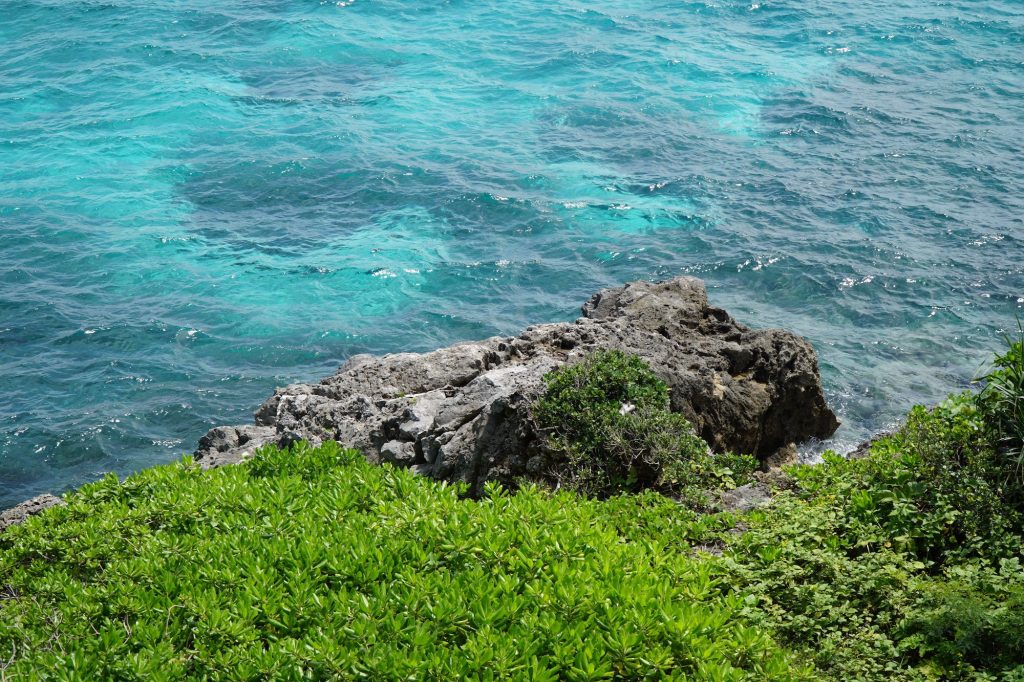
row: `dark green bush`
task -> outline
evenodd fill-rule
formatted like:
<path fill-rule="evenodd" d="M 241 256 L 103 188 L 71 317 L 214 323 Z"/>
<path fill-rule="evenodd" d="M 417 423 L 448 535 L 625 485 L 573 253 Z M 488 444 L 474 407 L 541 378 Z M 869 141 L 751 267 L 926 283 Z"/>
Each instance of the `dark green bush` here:
<path fill-rule="evenodd" d="M 556 464 L 550 475 L 562 486 L 586 495 L 604 497 L 621 492 L 652 488 L 672 492 L 696 504 L 701 500 L 701 491 L 734 484 L 752 472 L 757 463 L 750 457 L 711 454 L 706 444 L 682 415 L 670 411 L 668 388 L 641 358 L 618 351 L 597 351 L 576 364 L 559 368 L 546 375 L 547 390 L 533 408 L 539 426 L 546 431 L 549 450 L 556 456 Z"/>
<path fill-rule="evenodd" d="M 920 660 L 932 660 L 950 676 L 967 676 L 979 670 L 1002 670 L 1024 674 L 1024 572 L 1019 558 L 1003 559 L 996 567 L 986 562 L 971 562 L 956 567 L 941 578 L 928 578 L 916 583 L 912 592 L 915 596 L 898 631 L 902 649 L 917 655 Z"/>
<path fill-rule="evenodd" d="M 980 394 L 979 401 L 996 436 L 999 452 L 1004 458 L 1005 476 L 1014 484 L 1014 492 L 1019 503 L 1024 497 L 1020 489 L 1024 486 L 1024 329 L 1018 319 L 1018 338 L 1006 337 L 1007 351 L 995 358 L 993 369 L 983 377 L 985 385 Z"/>
<path fill-rule="evenodd" d="M 875 445 L 876 456 L 869 460 L 869 468 L 861 484 L 865 491 L 881 490 L 877 517 L 888 534 L 920 559 L 938 567 L 947 560 L 978 556 L 1003 556 L 1014 548 L 1006 549 L 1003 541 L 1020 529 L 1020 515 L 1009 500 L 1005 463 L 986 428 L 986 416 L 974 394 L 966 393 L 951 398 L 931 410 L 916 406 L 909 414 L 906 425 L 889 438 L 884 439 Z"/>

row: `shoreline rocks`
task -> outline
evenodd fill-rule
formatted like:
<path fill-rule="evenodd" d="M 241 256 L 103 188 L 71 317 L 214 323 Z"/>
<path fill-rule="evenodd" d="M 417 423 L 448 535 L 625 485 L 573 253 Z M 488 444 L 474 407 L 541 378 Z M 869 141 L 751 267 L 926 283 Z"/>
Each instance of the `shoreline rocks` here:
<path fill-rule="evenodd" d="M 295 384 L 279 389 L 254 414 L 254 424 L 215 427 L 200 439 L 194 457 L 205 469 L 241 462 L 266 443 L 286 446 L 303 438 L 315 444 L 330 439 L 361 450 L 372 463 L 388 462 L 438 479 L 466 482 L 474 495 L 490 480 L 513 485 L 520 476 L 538 476 L 549 467 L 544 441 L 533 420 L 531 406 L 544 390 L 544 374 L 599 349 L 616 349 L 641 356 L 670 388 L 672 410 L 683 414 L 713 450 L 755 454 L 766 469 L 792 460 L 796 442 L 831 436 L 840 423 L 825 402 L 815 352 L 807 341 L 787 330 L 754 330 L 734 320 L 725 310 L 709 305 L 703 281 L 686 276 L 656 283 L 641 281 L 595 293 L 582 307 L 582 317 L 572 322 L 533 325 L 517 336 L 462 343 L 430 352 L 353 356 L 335 374 L 313 384 Z M 63 501 L 60 497 L 45 493 L 0 513 L 0 531 Z M 761 489 L 722 501 L 728 508 L 763 503 Z"/>
<path fill-rule="evenodd" d="M 67 503 L 61 498 L 48 493 L 44 493 L 0 512 L 0 532 L 13 525 L 22 523 L 30 517 L 40 513 L 50 507 L 63 505 Z"/>
<path fill-rule="evenodd" d="M 335 374 L 314 384 L 296 384 L 278 389 L 255 413 L 255 425 L 215 427 L 201 439 L 195 457 L 205 468 L 241 461 L 265 444 L 287 445 L 302 438 L 315 444 L 330 439 L 361 450 L 372 463 L 389 462 L 441 480 L 466 482 L 474 495 L 490 480 L 512 485 L 517 478 L 546 470 L 545 441 L 532 420 L 531 406 L 544 390 L 544 374 L 599 349 L 616 349 L 641 356 L 669 386 L 672 410 L 683 414 L 715 451 L 750 452 L 766 463 L 786 458 L 796 442 L 830 436 L 840 424 L 823 399 L 816 354 L 806 339 L 780 329 L 754 330 L 734 320 L 725 310 L 709 305 L 703 281 L 688 276 L 657 283 L 635 282 L 596 293 L 582 307 L 582 317 L 573 322 L 534 325 L 516 337 L 495 337 L 420 354 L 360 355 L 348 359 Z"/>

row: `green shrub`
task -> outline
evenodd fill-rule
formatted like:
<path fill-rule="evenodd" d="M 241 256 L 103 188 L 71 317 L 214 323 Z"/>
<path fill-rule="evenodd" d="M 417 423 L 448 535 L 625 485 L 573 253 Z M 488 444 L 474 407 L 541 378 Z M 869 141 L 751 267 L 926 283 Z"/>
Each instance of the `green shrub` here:
<path fill-rule="evenodd" d="M 770 506 L 746 516 L 747 533 L 722 535 L 727 547 L 721 563 L 722 585 L 749 598 L 748 617 L 771 631 L 785 645 L 804 652 L 825 678 L 839 680 L 1017 679 L 1024 670 L 1024 582 L 1019 559 L 1024 551 L 1019 508 L 1008 493 L 1005 459 L 1000 455 L 987 411 L 989 404 L 972 393 L 953 396 L 935 408 L 914 407 L 902 428 L 873 444 L 868 458 L 850 461 L 829 453 L 819 465 L 790 467 L 795 490 L 777 495 Z"/>
<path fill-rule="evenodd" d="M 1020 529 L 1020 514 L 1008 501 L 1004 461 L 985 426 L 986 416 L 973 394 L 966 393 L 950 398 L 931 410 L 915 406 L 903 428 L 875 445 L 876 456 L 869 460 L 867 475 L 860 483 L 867 490 L 880 490 L 880 517 L 884 529 L 892 538 L 909 541 L 905 548 L 920 559 L 937 566 L 950 559 L 985 555 L 999 557 L 1014 549 L 1004 547 L 1004 540 Z"/>
<path fill-rule="evenodd" d="M 949 675 L 967 676 L 978 670 L 1001 670 L 1024 672 L 1024 572 L 1019 558 L 1003 559 L 996 567 L 986 562 L 971 562 L 956 567 L 941 578 L 925 578 L 915 584 L 911 592 L 915 596 L 899 629 L 902 648 L 923 660 L 930 660 Z"/>
<path fill-rule="evenodd" d="M 714 456 L 682 415 L 670 411 L 668 388 L 641 358 L 618 351 L 597 351 L 576 364 L 558 368 L 545 376 L 546 391 L 533 408 L 539 426 L 546 431 L 549 450 L 555 455 L 556 465 L 549 474 L 561 486 L 591 496 L 604 497 L 621 492 L 652 488 L 673 492 L 694 503 L 700 503 L 702 490 L 734 484 L 752 472 L 757 463 L 750 457 L 728 455 Z"/>
<path fill-rule="evenodd" d="M 995 433 L 1000 453 L 1005 459 L 1006 476 L 1015 484 L 1015 493 L 1020 497 L 1020 490 L 1024 482 L 1024 329 L 1018 319 L 1018 339 L 1006 338 L 1007 351 L 995 358 L 993 369 L 983 377 L 985 385 L 980 394 L 979 400 Z"/>

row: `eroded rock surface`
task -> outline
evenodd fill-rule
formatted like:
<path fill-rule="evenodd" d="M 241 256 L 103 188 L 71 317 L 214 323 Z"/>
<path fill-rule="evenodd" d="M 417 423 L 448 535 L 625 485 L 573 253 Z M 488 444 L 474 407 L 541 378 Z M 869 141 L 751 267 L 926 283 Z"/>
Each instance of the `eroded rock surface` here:
<path fill-rule="evenodd" d="M 24 522 L 28 518 L 41 512 L 51 507 L 65 504 L 63 499 L 48 493 L 45 493 L 32 498 L 13 507 L 0 512 L 0 533 L 10 526 Z"/>
<path fill-rule="evenodd" d="M 726 311 L 709 305 L 703 281 L 683 276 L 660 283 L 636 282 L 597 293 L 583 306 L 583 317 L 573 322 L 531 326 L 518 337 L 496 337 L 421 354 L 361 355 L 350 358 L 335 374 L 315 384 L 297 384 L 281 388 L 255 412 L 255 426 L 217 427 L 201 440 L 195 455 L 205 467 L 240 461 L 262 444 L 333 440 L 362 450 L 370 461 L 393 463 L 439 479 L 467 482 L 476 493 L 488 479 L 511 484 L 520 475 L 535 475 L 546 470 L 545 447 L 532 418 L 530 406 L 543 390 L 542 376 L 555 367 L 576 361 L 597 349 L 617 349 L 641 356 L 670 387 L 672 409 L 684 414 L 714 450 L 754 453 L 764 461 L 808 438 L 830 436 L 839 424 L 823 397 L 815 352 L 807 341 L 787 330 L 753 330 L 733 320 Z"/>

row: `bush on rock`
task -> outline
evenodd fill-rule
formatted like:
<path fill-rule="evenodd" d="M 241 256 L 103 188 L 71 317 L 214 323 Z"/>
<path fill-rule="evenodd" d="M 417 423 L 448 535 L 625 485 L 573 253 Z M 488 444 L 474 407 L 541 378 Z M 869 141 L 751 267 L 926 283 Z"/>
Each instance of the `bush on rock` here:
<path fill-rule="evenodd" d="M 753 471 L 757 462 L 751 457 L 713 454 L 683 416 L 669 411 L 669 389 L 640 357 L 613 350 L 602 350 L 591 354 L 578 363 L 557 368 L 545 376 L 546 390 L 534 407 L 535 418 L 547 438 L 547 447 L 553 454 L 555 463 L 549 474 L 559 485 L 589 496 L 604 497 L 621 492 L 651 488 L 674 493 L 692 502 L 699 502 L 702 491 L 733 484 Z"/>

